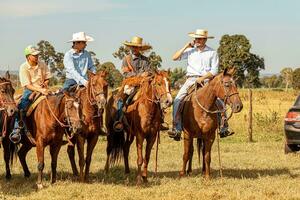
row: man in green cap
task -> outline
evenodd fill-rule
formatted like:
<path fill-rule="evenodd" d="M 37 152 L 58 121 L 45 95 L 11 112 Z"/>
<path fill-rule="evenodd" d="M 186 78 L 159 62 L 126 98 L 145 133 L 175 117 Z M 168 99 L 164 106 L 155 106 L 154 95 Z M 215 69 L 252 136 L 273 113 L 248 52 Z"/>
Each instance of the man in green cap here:
<path fill-rule="evenodd" d="M 44 95 L 48 95 L 49 92 L 48 87 L 49 79 L 51 78 L 51 74 L 47 66 L 43 61 L 39 61 L 39 56 L 40 52 L 35 46 L 30 45 L 25 48 L 24 53 L 26 58 L 26 62 L 25 62 L 20 66 L 19 75 L 20 83 L 24 90 L 21 100 L 18 106 L 20 113 L 21 119 L 24 119 L 26 116 L 26 111 L 31 102 L 29 98 L 32 92 L 38 92 Z M 16 118 L 14 129 L 10 137 L 12 141 L 17 142 L 20 140 L 20 131 L 19 124 L 20 118 Z M 24 131 L 27 131 L 26 126 Z"/>

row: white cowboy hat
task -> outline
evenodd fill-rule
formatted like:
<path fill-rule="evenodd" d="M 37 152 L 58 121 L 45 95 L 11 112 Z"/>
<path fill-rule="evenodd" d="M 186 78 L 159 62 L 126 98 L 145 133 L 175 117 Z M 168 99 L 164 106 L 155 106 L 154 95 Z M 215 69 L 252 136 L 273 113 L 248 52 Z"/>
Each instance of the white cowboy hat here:
<path fill-rule="evenodd" d="M 143 43 L 143 38 L 135 36 L 135 37 L 132 38 L 131 42 L 125 41 L 123 44 L 129 47 L 140 47 L 142 52 L 143 51 L 153 48 L 151 46 L 151 45 Z"/>
<path fill-rule="evenodd" d="M 208 31 L 206 30 L 200 29 L 198 29 L 194 32 L 188 33 L 189 36 L 195 38 L 206 38 L 211 39 L 215 37 L 211 36 L 208 36 Z"/>
<path fill-rule="evenodd" d="M 93 41 L 95 40 L 91 37 L 86 35 L 85 32 L 77 32 L 79 33 L 74 33 L 72 36 L 72 40 L 67 41 L 70 42 L 83 41 L 88 42 Z"/>

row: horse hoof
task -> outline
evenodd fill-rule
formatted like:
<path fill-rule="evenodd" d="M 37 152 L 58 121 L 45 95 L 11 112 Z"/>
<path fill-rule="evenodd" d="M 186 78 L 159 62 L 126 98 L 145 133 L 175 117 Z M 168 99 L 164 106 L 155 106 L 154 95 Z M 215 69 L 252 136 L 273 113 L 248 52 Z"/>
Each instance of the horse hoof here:
<path fill-rule="evenodd" d="M 142 176 L 143 180 L 144 183 L 148 183 L 147 177 L 146 176 Z"/>
<path fill-rule="evenodd" d="M 39 190 L 43 189 L 43 187 L 42 183 L 38 184 L 37 185 L 37 189 Z"/>
<path fill-rule="evenodd" d="M 181 178 L 185 176 L 185 173 L 183 172 L 179 172 L 179 178 Z"/>
<path fill-rule="evenodd" d="M 11 174 L 8 174 L 5 176 L 6 180 L 11 180 L 12 177 Z"/>
<path fill-rule="evenodd" d="M 31 173 L 29 172 L 25 173 L 24 176 L 25 178 L 29 178 L 31 175 Z"/>

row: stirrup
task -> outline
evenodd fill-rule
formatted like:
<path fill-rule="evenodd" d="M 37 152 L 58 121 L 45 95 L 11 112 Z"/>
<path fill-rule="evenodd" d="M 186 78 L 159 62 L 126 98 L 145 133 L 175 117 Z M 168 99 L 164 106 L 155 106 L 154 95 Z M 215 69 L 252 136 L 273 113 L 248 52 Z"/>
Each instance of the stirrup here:
<path fill-rule="evenodd" d="M 176 141 L 180 141 L 181 139 L 181 131 L 180 131 L 173 129 L 169 131 L 168 132 L 169 137 L 174 139 Z"/>
<path fill-rule="evenodd" d="M 115 121 L 113 125 L 113 130 L 116 132 L 120 132 L 124 130 L 124 127 L 122 121 Z"/>
<path fill-rule="evenodd" d="M 18 130 L 11 132 L 9 136 L 10 141 L 14 143 L 15 144 L 20 142 L 21 141 L 21 137 L 20 130 L 19 128 Z"/>

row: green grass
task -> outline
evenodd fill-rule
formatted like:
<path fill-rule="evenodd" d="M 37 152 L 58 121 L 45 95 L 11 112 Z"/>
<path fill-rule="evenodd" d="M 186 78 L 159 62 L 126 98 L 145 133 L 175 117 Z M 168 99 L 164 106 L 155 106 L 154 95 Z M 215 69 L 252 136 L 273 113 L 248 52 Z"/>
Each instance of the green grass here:
<path fill-rule="evenodd" d="M 263 90 L 255 90 L 253 94 L 254 99 L 253 112 L 259 114 L 254 117 L 254 126 L 253 137 L 255 142 L 247 143 L 247 132 L 248 102 L 246 90 L 241 90 L 240 94 L 245 107 L 242 112 L 233 116 L 230 122 L 230 126 L 236 133 L 235 135 L 221 140 L 220 146 L 223 171 L 223 179 L 219 174 L 217 143 L 213 145 L 212 160 L 212 180 L 206 180 L 200 175 L 199 164 L 195 155 L 193 165 L 193 172 L 191 176 L 179 179 L 178 174 L 182 164 L 182 142 L 176 142 L 168 138 L 165 132 L 161 132 L 161 142 L 159 146 L 158 173 L 155 177 L 154 171 L 155 149 L 153 150 L 149 168 L 149 183 L 141 187 L 135 187 L 136 165 L 136 150 L 134 142 L 130 154 L 130 162 L 131 172 L 129 176 L 125 176 L 123 172 L 123 164 L 113 167 L 108 174 L 104 174 L 105 154 L 106 141 L 103 137 L 99 140 L 94 153 L 91 168 L 91 181 L 87 184 L 81 183 L 73 179 L 65 147 L 61 149 L 58 162 L 58 182 L 51 186 L 49 181 L 50 163 L 48 147 L 46 152 L 44 189 L 37 192 L 35 184 L 37 176 L 35 149 L 32 149 L 28 156 L 28 163 L 33 175 L 28 179 L 24 178 L 19 162 L 15 163 L 12 171 L 13 177 L 11 181 L 6 181 L 4 173 L 4 162 L 1 154 L 0 159 L 0 199 L 114 199 L 236 199 L 300 199 L 300 153 L 284 155 L 283 150 L 284 141 L 283 132 L 283 117 L 298 94 L 293 91 L 286 92 Z M 166 121 L 170 121 L 169 115 Z M 266 125 L 262 126 L 263 121 Z"/>

